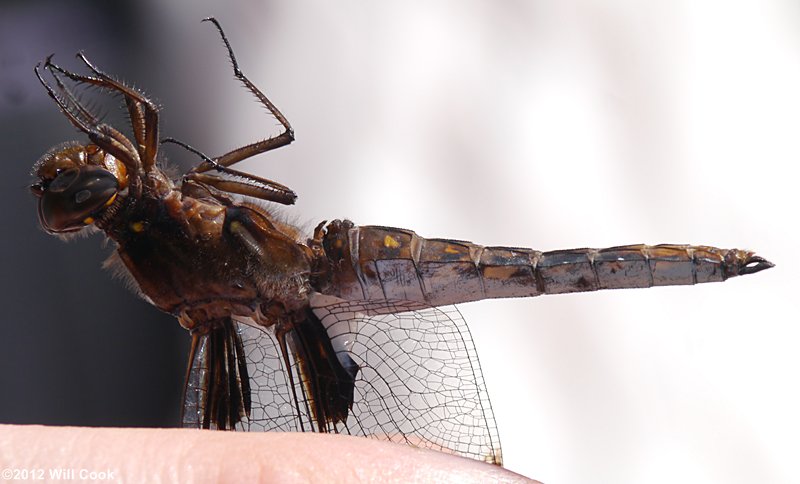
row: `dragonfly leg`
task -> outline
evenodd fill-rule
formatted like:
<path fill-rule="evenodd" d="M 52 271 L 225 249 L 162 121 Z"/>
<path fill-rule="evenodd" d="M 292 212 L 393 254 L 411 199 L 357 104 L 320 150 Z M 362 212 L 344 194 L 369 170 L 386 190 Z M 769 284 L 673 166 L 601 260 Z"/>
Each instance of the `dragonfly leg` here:
<path fill-rule="evenodd" d="M 87 134 L 90 140 L 121 161 L 126 167 L 130 173 L 129 177 L 132 191 L 140 193 L 141 185 L 138 175 L 141 170 L 142 163 L 138 152 L 131 142 L 121 133 L 109 125 L 102 123 L 84 106 L 79 102 L 74 94 L 65 86 L 56 73 L 60 73 L 69 76 L 69 72 L 51 63 L 51 56 L 46 59 L 44 66 L 56 81 L 56 89 L 45 80 L 40 71 L 41 64 L 37 64 L 34 70 L 38 79 L 48 94 L 56 103 L 61 111 L 75 127 Z"/>
<path fill-rule="evenodd" d="M 58 93 L 66 100 L 66 104 L 74 108 L 78 116 L 89 126 L 96 126 L 101 124 L 97 117 L 81 104 L 76 97 L 65 85 L 60 78 L 52 72 L 52 69 L 56 67 L 51 61 L 52 55 L 47 58 L 45 63 L 45 67 L 52 76 L 56 83 Z"/>
<path fill-rule="evenodd" d="M 77 57 L 93 72 L 96 77 L 77 74 L 62 68 L 48 61 L 47 65 L 48 69 L 55 70 L 68 77 L 75 82 L 93 85 L 111 91 L 121 93 L 124 97 L 127 107 L 139 153 L 145 172 L 149 171 L 154 166 L 157 155 L 158 145 L 158 110 L 155 104 L 134 88 L 129 87 L 105 74 L 89 61 L 83 53 L 79 53 Z"/>
<path fill-rule="evenodd" d="M 234 176 L 240 176 L 244 179 L 239 181 L 203 173 L 195 173 L 191 172 L 186 175 L 184 179 L 201 184 L 211 186 L 223 192 L 232 193 L 248 196 L 268 201 L 289 205 L 293 204 L 297 197 L 295 193 L 290 189 L 276 182 L 240 172 L 230 170 Z"/>
<path fill-rule="evenodd" d="M 239 66 L 230 43 L 218 21 L 213 16 L 203 20 L 213 23 L 220 35 L 227 49 L 229 58 L 233 67 L 234 75 L 270 112 L 281 124 L 284 129 L 281 134 L 241 147 L 215 158 L 216 164 L 226 167 L 258 154 L 290 144 L 294 139 L 294 132 L 289 122 L 273 103 L 243 74 Z M 193 172 L 201 173 L 216 168 L 215 164 L 207 161 L 192 169 Z"/>
<path fill-rule="evenodd" d="M 295 193 L 287 187 L 274 181 L 222 166 L 212 159 L 190 145 L 176 139 L 169 137 L 161 140 L 161 143 L 171 143 L 176 144 L 204 159 L 204 161 L 211 164 L 216 171 L 230 175 L 235 178 L 225 178 L 213 175 L 191 171 L 184 176 L 184 182 L 190 181 L 200 185 L 210 186 L 224 192 L 239 194 L 287 205 L 293 204 L 297 197 Z"/>

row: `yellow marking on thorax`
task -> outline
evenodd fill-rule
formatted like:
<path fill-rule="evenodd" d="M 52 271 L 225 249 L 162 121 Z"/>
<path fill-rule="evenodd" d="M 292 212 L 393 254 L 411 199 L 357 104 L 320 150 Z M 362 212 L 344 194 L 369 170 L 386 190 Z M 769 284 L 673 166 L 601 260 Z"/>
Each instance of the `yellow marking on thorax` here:
<path fill-rule="evenodd" d="M 145 224 L 141 221 L 135 221 L 137 222 L 133 222 L 130 224 L 130 228 L 134 233 L 139 233 L 143 232 L 145 228 Z"/>
<path fill-rule="evenodd" d="M 105 204 L 104 206 L 107 207 L 111 205 L 115 200 L 118 194 L 114 193 Z M 95 222 L 95 218 L 90 216 L 84 219 L 83 222 L 86 225 L 90 225 L 94 223 Z"/>
<path fill-rule="evenodd" d="M 398 241 L 389 235 L 386 235 L 383 242 L 385 247 L 395 249 L 400 247 L 402 245 Z"/>

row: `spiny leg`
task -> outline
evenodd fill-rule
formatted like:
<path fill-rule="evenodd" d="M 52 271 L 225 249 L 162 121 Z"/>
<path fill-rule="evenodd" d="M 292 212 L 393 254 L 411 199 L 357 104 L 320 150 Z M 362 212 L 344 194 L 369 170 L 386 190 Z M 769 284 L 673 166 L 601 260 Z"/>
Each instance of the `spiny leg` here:
<path fill-rule="evenodd" d="M 232 48 L 219 22 L 213 17 L 209 17 L 203 20 L 213 23 L 220 35 L 228 51 L 229 58 L 232 64 L 235 76 L 270 112 L 284 127 L 284 131 L 279 135 L 238 148 L 216 158 L 216 163 L 226 167 L 258 154 L 290 144 L 294 139 L 294 132 L 289 122 L 277 108 L 242 72 L 239 67 Z M 191 171 L 201 173 L 216 168 L 214 164 L 205 162 Z"/>
<path fill-rule="evenodd" d="M 89 61 L 85 55 L 81 52 L 77 55 L 91 71 L 99 78 L 109 84 L 124 95 L 132 119 L 136 119 L 140 126 L 136 135 L 138 144 L 144 147 L 143 159 L 145 166 L 145 171 L 149 171 L 156 161 L 158 146 L 158 108 L 153 102 L 137 90 L 118 81 L 101 71 Z"/>
<path fill-rule="evenodd" d="M 240 172 L 233 171 L 232 175 L 245 177 L 247 181 L 238 181 L 202 173 L 188 173 L 184 178 L 199 184 L 211 186 L 223 192 L 232 193 L 248 196 L 285 205 L 292 205 L 297 198 L 295 193 L 289 188 L 272 181 L 260 178 Z"/>
<path fill-rule="evenodd" d="M 52 56 L 49 56 L 46 61 L 44 66 L 59 83 L 59 84 L 63 86 L 56 73 L 63 75 L 78 83 L 83 83 L 111 91 L 116 91 L 100 79 L 82 75 L 67 70 L 52 62 Z M 131 115 L 132 122 L 135 123 L 137 118 L 134 113 L 130 113 Z M 133 128 L 135 134 L 140 130 L 134 124 Z M 76 99 L 72 96 L 69 96 L 73 101 Z M 76 101 L 75 103 L 79 105 Z"/>
<path fill-rule="evenodd" d="M 146 173 L 154 166 L 158 148 L 158 111 L 156 106 L 140 92 L 127 86 L 105 74 L 90 62 L 83 53 L 79 53 L 78 57 L 97 77 L 86 76 L 68 71 L 48 61 L 46 67 L 56 70 L 76 82 L 90 84 L 114 92 L 119 92 L 124 96 L 129 113 L 135 138 L 138 146 L 138 152 L 143 163 L 143 168 Z"/>
<path fill-rule="evenodd" d="M 67 103 L 71 105 L 77 112 L 87 123 L 88 125 L 95 126 L 101 124 L 98 118 L 80 103 L 77 98 L 65 85 L 58 76 L 48 69 L 53 78 L 56 82 L 58 93 L 66 98 Z M 48 56 L 48 63 L 50 58 Z"/>
<path fill-rule="evenodd" d="M 78 101 L 75 95 L 62 83 L 57 74 L 62 74 L 78 82 L 88 82 L 84 79 L 91 79 L 68 71 L 51 62 L 52 55 L 46 59 L 44 66 L 57 82 L 60 92 L 64 94 L 67 100 L 66 102 L 57 96 L 52 89 L 43 79 L 38 70 L 38 64 L 35 70 L 37 76 L 50 95 L 56 102 L 67 117 L 81 130 L 91 137 L 92 135 L 111 138 L 108 142 L 112 145 L 109 149 L 113 155 L 118 156 L 113 152 L 123 148 L 126 152 L 123 161 L 128 158 L 132 158 L 137 165 L 141 165 L 141 159 L 135 146 L 119 131 L 104 123 L 100 123 L 98 119 Z M 73 108 L 84 119 L 78 120 Z"/>
<path fill-rule="evenodd" d="M 44 66 L 57 82 L 59 93 L 54 90 L 44 79 L 40 71 L 41 64 L 37 64 L 34 69 L 36 76 L 50 97 L 54 100 L 61 111 L 75 127 L 87 134 L 90 140 L 121 161 L 129 171 L 131 188 L 137 195 L 141 190 L 141 182 L 138 175 L 140 173 L 141 161 L 138 153 L 130 141 L 121 133 L 107 124 L 101 123 L 83 106 L 71 92 L 58 78 L 51 68 L 55 65 L 50 62 L 51 56 L 46 59 Z M 57 68 L 57 72 L 64 72 L 64 69 Z M 63 94 L 63 99 L 59 94 Z"/>
<path fill-rule="evenodd" d="M 63 100 L 59 93 L 68 92 L 52 72 L 51 73 L 56 80 L 61 90 L 57 94 L 51 85 L 45 80 L 40 71 L 41 63 L 37 63 L 34 69 L 35 75 L 50 97 L 54 100 L 61 111 L 74 126 L 88 135 L 96 128 L 97 124 L 92 121 L 96 121 L 93 116 L 86 117 L 87 110 L 77 102 L 75 97 L 70 94 L 63 97 L 67 98 Z M 45 64 L 45 69 L 50 63 L 52 55 L 47 57 Z"/>
<path fill-rule="evenodd" d="M 202 152 L 187 144 L 174 138 L 169 137 L 161 140 L 161 143 L 171 143 L 176 144 L 201 157 L 217 171 L 239 178 L 240 180 L 219 177 L 214 175 L 191 171 L 184 175 L 184 181 L 189 181 L 202 185 L 212 187 L 224 192 L 239 194 L 286 205 L 292 205 L 298 196 L 289 188 L 276 182 L 250 174 L 219 165 L 215 160 L 211 159 Z"/>

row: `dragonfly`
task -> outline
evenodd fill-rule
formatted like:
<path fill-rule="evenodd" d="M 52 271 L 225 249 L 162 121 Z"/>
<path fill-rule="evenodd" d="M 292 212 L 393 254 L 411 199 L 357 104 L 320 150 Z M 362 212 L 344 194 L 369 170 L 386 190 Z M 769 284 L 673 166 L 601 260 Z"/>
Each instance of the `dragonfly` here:
<path fill-rule="evenodd" d="M 82 75 L 56 65 L 50 56 L 33 69 L 39 81 L 70 123 L 87 136 L 89 141 L 56 145 L 34 165 L 31 191 L 38 200 L 38 220 L 47 233 L 65 238 L 77 233 L 102 232 L 116 247 L 109 263 L 127 274 L 141 297 L 174 317 L 192 335 L 183 396 L 181 424 L 186 427 L 223 430 L 310 431 L 359 435 L 448 452 L 502 465 L 500 439 L 474 344 L 456 304 L 491 298 L 509 298 L 601 290 L 717 282 L 766 270 L 774 265 L 751 251 L 688 245 L 630 245 L 599 249 L 571 249 L 544 252 L 527 248 L 487 247 L 460 240 L 424 238 L 409 230 L 379 226 L 358 226 L 348 220 L 322 221 L 308 237 L 278 215 L 275 206 L 293 204 L 298 195 L 283 184 L 231 168 L 240 161 L 292 143 L 295 134 L 287 118 L 241 70 L 229 40 L 217 20 L 209 17 L 224 45 L 235 77 L 281 125 L 281 133 L 212 158 L 183 141 L 159 137 L 159 109 L 142 92 L 104 73 L 82 53 L 78 55 L 88 72 Z M 75 94 L 75 85 L 123 97 L 130 121 L 128 135 L 100 120 Z M 202 160 L 176 180 L 167 175 L 158 156 L 162 143 L 175 143 Z"/>

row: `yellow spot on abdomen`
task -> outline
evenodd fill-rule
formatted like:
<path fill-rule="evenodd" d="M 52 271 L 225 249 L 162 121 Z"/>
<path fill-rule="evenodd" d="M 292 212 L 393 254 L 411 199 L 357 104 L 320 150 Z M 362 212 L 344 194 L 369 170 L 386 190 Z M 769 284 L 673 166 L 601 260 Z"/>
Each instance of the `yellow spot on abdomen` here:
<path fill-rule="evenodd" d="M 95 219 L 92 217 L 88 217 L 83 220 L 83 222 L 84 224 L 89 225 L 93 223 L 94 223 Z"/>
<path fill-rule="evenodd" d="M 395 249 L 400 247 L 402 245 L 398 241 L 389 235 L 386 235 L 383 242 L 384 242 L 384 246 L 387 248 L 391 248 Z"/>
<path fill-rule="evenodd" d="M 445 247 L 444 251 L 449 254 L 458 254 L 461 252 L 452 246 L 449 245 Z"/>
<path fill-rule="evenodd" d="M 143 232 L 145 227 L 144 223 L 140 221 L 135 221 L 137 222 L 131 222 L 130 227 L 133 232 L 139 233 Z"/>

